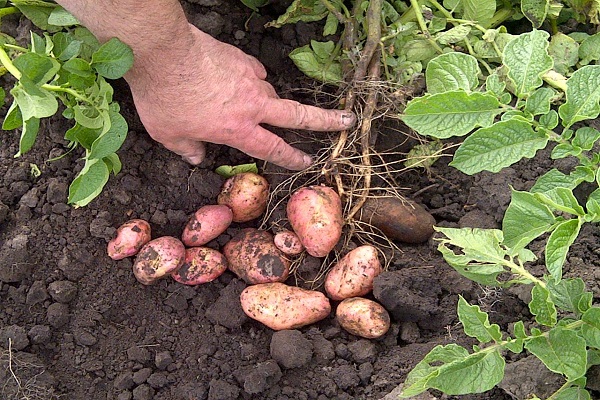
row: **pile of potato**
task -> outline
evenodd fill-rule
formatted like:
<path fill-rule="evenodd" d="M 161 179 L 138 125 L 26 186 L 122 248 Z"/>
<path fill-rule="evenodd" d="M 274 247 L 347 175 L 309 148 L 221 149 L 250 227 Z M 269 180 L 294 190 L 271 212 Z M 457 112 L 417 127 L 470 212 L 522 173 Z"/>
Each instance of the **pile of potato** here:
<path fill-rule="evenodd" d="M 149 223 L 138 218 L 127 221 L 117 230 L 116 237 L 109 242 L 107 252 L 114 261 L 136 255 L 132 271 L 140 284 L 149 285 L 169 276 L 181 284 L 198 285 L 213 281 L 228 269 L 249 285 L 240 295 L 241 306 L 247 315 L 274 330 L 295 329 L 321 320 L 331 315 L 331 300 L 337 303 L 335 314 L 339 325 L 352 334 L 366 338 L 379 338 L 390 328 L 390 316 L 381 305 L 363 296 L 372 291 L 374 278 L 382 272 L 377 249 L 370 245 L 362 245 L 350 251 L 330 268 L 324 283 L 324 293 L 285 284 L 290 272 L 291 258 L 305 252 L 315 257 L 326 257 L 341 239 L 343 225 L 342 204 L 339 196 L 332 188 L 324 186 L 303 187 L 292 194 L 287 204 L 287 216 L 292 230 L 286 230 L 273 234 L 267 231 L 251 228 L 243 229 L 218 251 L 205 245 L 226 231 L 232 222 L 246 222 L 258 218 L 265 212 L 269 196 L 269 185 L 265 178 L 253 172 L 244 172 L 227 179 L 217 199 L 218 204 L 204 206 L 197 210 L 186 225 L 180 239 L 168 235 L 151 240 L 151 229 Z"/>

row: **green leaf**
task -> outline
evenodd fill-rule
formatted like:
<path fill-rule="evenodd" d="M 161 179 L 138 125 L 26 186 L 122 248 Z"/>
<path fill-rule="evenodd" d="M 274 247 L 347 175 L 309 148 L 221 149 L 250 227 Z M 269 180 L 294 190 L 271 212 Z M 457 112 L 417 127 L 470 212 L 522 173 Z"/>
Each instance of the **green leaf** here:
<path fill-rule="evenodd" d="M 505 93 L 506 83 L 501 80 L 497 72 L 490 74 L 486 79 L 486 90 L 494 95 L 499 98 Z"/>
<path fill-rule="evenodd" d="M 60 6 L 56 4 L 38 0 L 11 0 L 11 3 L 17 7 L 25 17 L 33 22 L 36 26 L 45 31 L 52 32 L 56 32 L 62 28 L 49 24 L 48 20 L 53 10 Z"/>
<path fill-rule="evenodd" d="M 581 319 L 584 323 L 581 328 L 581 335 L 585 340 L 588 346 L 593 348 L 600 349 L 600 308 L 596 307 L 592 307 L 583 314 Z"/>
<path fill-rule="evenodd" d="M 19 157 L 31 149 L 36 140 L 40 125 L 40 120 L 34 117 L 23 121 L 23 126 L 20 138 L 19 145 L 19 152 L 13 157 Z"/>
<path fill-rule="evenodd" d="M 62 7 L 57 7 L 52 10 L 48 18 L 48 23 L 52 25 L 59 26 L 68 26 L 79 25 L 79 21 L 71 14 Z"/>
<path fill-rule="evenodd" d="M 73 127 L 66 131 L 65 135 L 65 139 L 70 140 L 68 141 L 76 142 L 83 146 L 85 149 L 90 150 L 93 143 L 98 137 L 101 133 L 101 129 L 99 128 L 94 129 L 88 128 L 78 123 L 76 123 Z"/>
<path fill-rule="evenodd" d="M 27 83 L 25 79 L 21 79 L 20 84 L 17 85 L 10 91 L 20 109 L 24 122 L 32 118 L 44 118 L 54 115 L 58 110 L 58 103 L 54 95 L 50 92 L 44 89 L 39 88 L 30 83 Z"/>
<path fill-rule="evenodd" d="M 600 131 L 590 127 L 582 127 L 577 130 L 574 137 L 572 141 L 573 146 L 579 147 L 585 151 L 590 151 L 593 147 L 596 142 L 600 139 Z"/>
<path fill-rule="evenodd" d="M 256 12 L 258 12 L 260 7 L 262 7 L 268 4 L 269 0 L 241 0 L 244 5 Z"/>
<path fill-rule="evenodd" d="M 120 159 L 116 153 L 112 153 L 105 157 L 103 159 L 110 171 L 112 171 L 114 175 L 118 174 L 120 172 L 122 168 L 122 164 L 120 160 Z"/>
<path fill-rule="evenodd" d="M 556 93 L 553 89 L 546 87 L 542 87 L 535 90 L 526 100 L 525 106 L 525 110 L 535 116 L 536 115 L 548 114 L 550 110 L 551 103 Z"/>
<path fill-rule="evenodd" d="M 535 315 L 535 319 L 539 324 L 552 327 L 557 324 L 557 310 L 552 300 L 548 289 L 536 284 L 532 289 L 532 299 L 529 304 L 529 309 L 532 314 Z"/>
<path fill-rule="evenodd" d="M 407 168 L 416 168 L 420 167 L 426 169 L 432 166 L 439 158 L 444 147 L 444 144 L 438 140 L 434 140 L 413 146 L 407 155 L 404 164 Z"/>
<path fill-rule="evenodd" d="M 222 165 L 216 168 L 215 172 L 224 178 L 228 178 L 240 173 L 251 172 L 258 173 L 258 169 L 256 163 L 251 163 L 247 164 L 242 164 L 233 166 L 229 165 Z"/>
<path fill-rule="evenodd" d="M 2 127 L 3 130 L 11 130 L 19 128 L 23 125 L 23 119 L 21 114 L 20 109 L 17 105 L 17 102 L 13 101 L 11 105 L 8 110 L 3 122 Z"/>
<path fill-rule="evenodd" d="M 73 107 L 75 121 L 85 127 L 92 129 L 98 129 L 104 126 L 105 117 L 95 108 L 90 107 L 82 104 L 79 104 Z"/>
<path fill-rule="evenodd" d="M 15 66 L 22 74 L 22 76 L 30 80 L 33 84 L 38 85 L 49 82 L 56 74 L 60 68 L 60 63 L 52 58 L 35 53 L 29 52 L 21 55 L 13 61 Z"/>
<path fill-rule="evenodd" d="M 570 37 L 560 32 L 558 32 L 552 36 L 548 49 L 548 53 L 552 58 L 554 62 L 554 70 L 559 73 L 565 75 L 569 74 L 572 67 L 576 65 L 579 60 L 578 50 L 579 44 Z"/>
<path fill-rule="evenodd" d="M 587 211 L 586 220 L 593 222 L 600 222 L 600 189 L 596 189 L 589 195 L 586 204 L 586 213 Z"/>
<path fill-rule="evenodd" d="M 588 391 L 584 387 L 578 386 L 571 386 L 553 395 L 553 400 L 591 400 L 591 397 Z"/>
<path fill-rule="evenodd" d="M 489 318 L 487 313 L 481 311 L 480 307 L 476 305 L 470 305 L 463 297 L 459 295 L 458 308 L 458 314 L 460 322 L 463 324 L 465 333 L 469 336 L 476 338 L 480 343 L 487 343 L 493 340 L 493 341 L 497 342 L 502 339 L 502 334 L 498 325 L 489 323 Z"/>
<path fill-rule="evenodd" d="M 478 76 L 481 72 L 476 58 L 467 54 L 455 52 L 440 55 L 429 61 L 426 71 L 426 83 L 428 92 L 432 94 L 458 90 L 462 89 L 468 93 L 479 85 Z"/>
<path fill-rule="evenodd" d="M 77 206 L 85 206 L 101 193 L 103 188 L 107 182 L 109 177 L 109 168 L 103 160 L 93 159 L 87 159 L 84 167 L 71 184 L 69 188 L 69 193 L 68 202 Z"/>
<path fill-rule="evenodd" d="M 536 337 L 525 343 L 525 347 L 545 364 L 547 368 L 554 372 L 562 374 L 569 380 L 575 380 L 585 375 L 587 367 L 587 353 L 585 340 L 578 336 L 577 332 L 561 327 L 555 327 L 549 331 L 547 336 L 542 336 Z"/>
<path fill-rule="evenodd" d="M 111 110 L 108 114 L 110 119 L 110 128 L 99 136 L 92 144 L 90 153 L 88 156 L 89 159 L 102 159 L 116 152 L 122 145 L 128 133 L 128 126 L 126 120 L 117 112 Z"/>
<path fill-rule="evenodd" d="M 496 172 L 515 163 L 523 158 L 532 158 L 538 150 L 543 148 L 547 145 L 548 137 L 542 133 L 534 131 L 529 123 L 518 119 L 509 119 L 511 120 L 497 122 L 489 127 L 480 129 L 471 134 L 456 151 L 453 160 L 450 164 L 466 174 L 474 174 L 484 170 Z"/>
<path fill-rule="evenodd" d="M 463 8 L 463 18 L 469 20 L 476 22 L 480 25 L 487 28 L 489 25 L 496 11 L 496 2 L 493 0 L 460 0 Z"/>
<path fill-rule="evenodd" d="M 421 39 L 415 39 L 407 42 L 403 45 L 402 51 L 406 57 L 407 61 L 413 61 L 426 63 L 427 61 L 431 59 L 437 54 L 437 50 L 429 40 Z"/>
<path fill-rule="evenodd" d="M 53 52 L 56 58 L 64 62 L 78 56 L 81 49 L 82 43 L 81 41 L 75 39 L 73 35 L 69 33 L 61 32 L 57 32 L 53 37 L 54 47 Z"/>
<path fill-rule="evenodd" d="M 574 242 L 578 235 L 582 222 L 579 218 L 570 220 L 564 221 L 558 225 L 551 234 L 547 242 L 545 251 L 546 267 L 553 278 L 558 281 L 562 278 L 562 267 L 565 261 L 570 247 Z"/>
<path fill-rule="evenodd" d="M 566 102 L 559 107 L 559 114 L 563 121 L 563 126 L 567 128 L 579 121 L 596 118 L 600 112 L 600 66 L 596 65 L 589 65 L 576 70 L 567 81 Z"/>
<path fill-rule="evenodd" d="M 472 29 L 470 25 L 463 24 L 454 27 L 450 29 L 443 31 L 436 35 L 435 40 L 439 43 L 443 45 L 453 44 L 461 41 L 465 39 L 470 33 Z M 454 53 L 457 54 L 465 54 L 463 53 Z M 446 54 L 452 54 L 451 52 Z"/>
<path fill-rule="evenodd" d="M 556 220 L 556 218 L 550 209 L 544 204 L 539 202 L 532 193 L 512 190 L 511 201 L 505 213 L 502 224 L 502 230 L 504 237 L 504 244 L 510 248 L 515 249 L 523 248 L 534 239 L 551 229 Z"/>
<path fill-rule="evenodd" d="M 324 18 L 329 13 L 321 1 L 317 0 L 294 0 L 283 15 L 279 16 L 276 20 L 268 23 L 264 26 L 279 28 L 286 24 L 293 24 L 301 21 L 306 22 L 311 22 L 318 21 Z"/>
<path fill-rule="evenodd" d="M 538 29 L 542 24 L 546 18 L 548 12 L 549 6 L 549 0 L 521 0 L 521 11 L 526 18 L 532 23 L 534 29 Z"/>
<path fill-rule="evenodd" d="M 486 127 L 492 124 L 495 116 L 500 112 L 498 99 L 490 94 L 473 92 L 469 93 L 459 90 L 420 97 L 410 101 L 405 110 L 402 119 L 407 125 L 421 134 L 443 139 L 455 136 L 463 136 L 480 126 Z"/>
<path fill-rule="evenodd" d="M 329 83 L 340 83 L 343 79 L 341 63 L 333 60 L 331 56 L 335 44 L 331 42 L 320 43 L 315 41 L 311 41 L 311 46 L 308 45 L 297 48 L 290 52 L 289 56 L 301 72 L 310 77 L 319 81 Z M 327 58 L 322 57 L 326 52 Z M 331 49 L 328 53 L 326 49 Z"/>
<path fill-rule="evenodd" d="M 561 279 L 559 282 L 554 279 L 549 279 L 547 282 L 547 288 L 550 292 L 551 298 L 557 307 L 564 311 L 575 313 L 576 315 L 580 315 L 579 303 L 584 295 L 585 293 L 585 284 L 581 278 L 571 278 L 569 279 Z"/>
<path fill-rule="evenodd" d="M 443 346 L 437 346 L 408 374 L 400 398 L 407 398 L 418 394 L 430 388 L 439 390 L 449 395 L 459 395 L 471 393 L 480 393 L 491 389 L 501 381 L 504 375 L 504 360 L 497 351 L 481 352 L 470 354 L 463 348 L 455 344 L 450 344 Z"/>
<path fill-rule="evenodd" d="M 542 75 L 551 69 L 553 65 L 553 60 L 547 53 L 549 33 L 543 31 L 534 30 L 530 32 L 522 34 L 512 40 L 506 45 L 503 55 L 503 62 L 508 68 L 508 76 L 515 85 L 515 94 L 522 99 L 526 97 L 543 83 L 542 79 Z"/>
<path fill-rule="evenodd" d="M 543 193 L 535 193 L 534 195 L 536 199 L 554 209 L 560 211 L 579 216 L 583 216 L 585 212 L 574 195 L 571 189 L 560 187 L 556 188 Z"/>
<path fill-rule="evenodd" d="M 539 122 L 542 127 L 547 129 L 551 131 L 558 126 L 559 120 L 558 113 L 553 109 L 548 112 L 548 113 L 543 115 L 539 118 Z"/>
<path fill-rule="evenodd" d="M 327 36 L 336 34 L 340 23 L 336 16 L 332 13 L 328 13 L 325 24 L 323 30 L 323 36 Z"/>
<path fill-rule="evenodd" d="M 102 45 L 92 56 L 92 67 L 102 76 L 109 79 L 117 79 L 122 77 L 133 65 L 134 60 L 133 56 L 133 52 L 130 47 L 116 38 L 112 38 Z"/>
<path fill-rule="evenodd" d="M 582 41 L 579 47 L 578 52 L 579 61 L 581 65 L 585 65 L 589 64 L 593 61 L 600 60 L 600 32 L 588 37 Z"/>
<path fill-rule="evenodd" d="M 534 185 L 530 190 L 531 193 L 544 193 L 550 191 L 559 187 L 563 187 L 568 189 L 572 189 L 576 187 L 582 181 L 578 181 L 569 176 L 554 168 L 553 168 L 540 177 L 538 179 Z"/>

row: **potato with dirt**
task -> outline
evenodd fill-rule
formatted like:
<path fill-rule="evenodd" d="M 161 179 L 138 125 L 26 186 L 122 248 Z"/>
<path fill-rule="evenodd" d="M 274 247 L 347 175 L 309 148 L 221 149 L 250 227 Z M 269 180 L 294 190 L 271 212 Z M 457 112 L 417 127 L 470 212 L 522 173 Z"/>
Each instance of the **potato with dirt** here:
<path fill-rule="evenodd" d="M 378 257 L 378 251 L 374 246 L 368 245 L 362 245 L 350 251 L 337 262 L 330 270 L 326 276 L 324 284 L 328 296 L 333 300 L 342 300 L 347 298 L 363 296 L 372 291 L 375 277 L 379 275 L 383 270 Z"/>
<path fill-rule="evenodd" d="M 358 214 L 358 219 L 363 222 L 371 225 L 378 229 L 391 240 L 396 240 L 407 243 L 422 243 L 427 241 L 432 235 L 434 231 L 433 227 L 436 222 L 432 215 L 427 212 L 422 206 L 412 201 L 395 197 L 376 197 L 367 199 Z"/>
<path fill-rule="evenodd" d="M 185 247 L 179 239 L 171 236 L 163 236 L 150 241 L 139 250 L 133 265 L 133 272 L 137 280 L 144 285 L 150 285 L 154 283 L 158 280 L 177 271 L 181 266 L 185 259 Z"/>
<path fill-rule="evenodd" d="M 263 214 L 267 206 L 269 195 L 269 185 L 266 179 L 262 176 L 253 172 L 243 172 L 235 175 L 227 179 L 223 185 L 217 199 L 218 205 L 226 205 L 233 211 L 233 222 L 247 222 L 257 218 Z"/>
<path fill-rule="evenodd" d="M 151 227 L 149 223 L 142 219 L 131 219 L 123 224 L 117 229 L 115 237 L 108 242 L 107 251 L 109 257 L 114 260 L 119 260 L 136 255 L 143 246 L 151 240 Z"/>
<path fill-rule="evenodd" d="M 254 284 L 285 281 L 289 275 L 290 261 L 275 245 L 273 239 L 273 235 L 266 231 L 253 228 L 247 228 L 242 230 L 231 239 L 223 248 L 223 252 L 228 263 L 229 269 L 248 284 Z"/>
<path fill-rule="evenodd" d="M 300 241 L 299 237 L 292 231 L 286 229 L 278 232 L 274 236 L 274 242 L 277 248 L 281 250 L 284 254 L 292 256 L 300 254 L 304 251 L 304 247 Z"/>
<path fill-rule="evenodd" d="M 223 233 L 231 225 L 233 218 L 233 212 L 227 205 L 206 205 L 199 208 L 188 221 L 182 233 L 182 242 L 189 247 L 197 247 L 205 245 Z"/>
<path fill-rule="evenodd" d="M 240 298 L 243 311 L 251 318 L 260 322 L 274 330 L 296 329 L 319 321 L 329 316 L 332 309 L 328 298 L 321 292 L 305 289 L 276 282 L 249 286 L 242 291 Z"/>
<path fill-rule="evenodd" d="M 342 328 L 353 335 L 369 339 L 373 339 L 381 337 L 389 330 L 391 322 L 389 314 L 385 308 L 378 303 L 372 300 L 360 297 L 355 297 L 346 299 L 339 303 L 336 309 L 336 319 Z"/>
<path fill-rule="evenodd" d="M 294 192 L 288 201 L 286 209 L 288 219 L 294 231 L 309 254 L 315 257 L 325 257 L 335 246 L 341 238 L 343 223 L 342 207 L 339 195 L 331 187 L 315 185 L 301 188 Z"/>
<path fill-rule="evenodd" d="M 223 274 L 227 269 L 227 262 L 223 254 L 214 249 L 206 247 L 192 247 L 186 249 L 184 261 L 180 268 L 175 272 L 171 274 L 174 280 L 185 285 L 198 285 L 213 281 Z"/>

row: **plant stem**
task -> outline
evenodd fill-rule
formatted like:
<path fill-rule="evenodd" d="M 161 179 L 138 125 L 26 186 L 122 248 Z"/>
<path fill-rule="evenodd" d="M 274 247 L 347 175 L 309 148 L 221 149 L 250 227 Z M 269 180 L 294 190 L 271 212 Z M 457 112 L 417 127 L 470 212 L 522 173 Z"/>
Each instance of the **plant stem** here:
<path fill-rule="evenodd" d="M 441 54 L 443 53 L 443 49 L 432 39 L 427 27 L 425 20 L 421 11 L 421 6 L 418 0 L 410 0 L 411 7 L 414 11 L 415 16 L 418 24 L 422 32 L 431 45 L 434 47 L 437 52 Z"/>
<path fill-rule="evenodd" d="M 320 1 L 327 9 L 330 12 L 337 18 L 340 23 L 344 24 L 348 22 L 348 17 L 344 15 L 338 10 L 335 7 L 329 0 L 320 0 Z"/>
<path fill-rule="evenodd" d="M 0 47 L 0 62 L 6 69 L 6 70 L 18 80 L 21 78 L 21 73 L 15 66 L 3 47 L 1 45 Z"/>

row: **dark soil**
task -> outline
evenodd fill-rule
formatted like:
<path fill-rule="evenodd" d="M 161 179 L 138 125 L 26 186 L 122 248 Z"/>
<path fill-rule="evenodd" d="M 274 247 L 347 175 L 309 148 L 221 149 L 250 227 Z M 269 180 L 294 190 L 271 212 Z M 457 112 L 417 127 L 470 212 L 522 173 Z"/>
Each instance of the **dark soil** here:
<path fill-rule="evenodd" d="M 210 145 L 207 160 L 195 169 L 150 139 L 138 121 L 125 82 L 113 82 L 132 131 L 119 153 L 124 169 L 88 207 L 76 209 L 66 204 L 68 185 L 82 165 L 76 152 L 50 163 L 49 159 L 66 152 L 65 121 L 59 117 L 45 121 L 35 148 L 21 158 L 13 159 L 18 147 L 18 132 L 3 133 L 0 151 L 0 399 L 73 399 L 78 400 L 219 399 L 393 399 L 392 391 L 403 382 L 409 370 L 435 345 L 455 342 L 469 346 L 474 343 L 465 336 L 457 323 L 456 305 L 459 294 L 490 313 L 491 320 L 507 331 L 511 322 L 529 319 L 526 288 L 503 290 L 483 288 L 459 276 L 441 258 L 434 241 L 419 245 L 397 244 L 403 253 L 396 254 L 375 287 L 375 295 L 392 315 L 392 328 L 381 340 L 366 340 L 346 334 L 331 317 L 300 330 L 275 332 L 243 315 L 238 296 L 246 284 L 228 272 L 212 283 L 190 288 L 167 279 L 149 288 L 138 283 L 133 276 L 131 259 L 112 261 L 106 254 L 106 246 L 118 226 L 132 217 L 150 221 L 154 237 L 165 235 L 179 236 L 190 215 L 202 205 L 214 204 L 223 179 L 212 171 L 219 165 L 252 162 L 245 154 L 222 146 Z M 447 166 L 448 159 L 441 158 L 429 171 L 409 170 L 394 177 L 405 196 L 425 206 L 441 226 L 498 227 L 510 198 L 510 188 L 527 189 L 539 175 L 551 167 L 547 151 L 533 159 L 524 161 L 497 174 L 483 173 L 471 178 Z M 262 26 L 285 10 L 281 3 L 264 8 L 264 16 L 253 15 L 239 3 L 227 0 L 190 0 L 184 4 L 191 22 L 213 35 L 259 58 L 268 67 L 269 79 L 283 96 L 311 103 L 313 97 L 295 89 L 309 86 L 287 57 L 289 51 L 318 35 L 318 25 L 298 23 L 275 31 Z M 558 377 L 544 375 L 544 370 L 527 358 L 508 358 L 512 363 L 502 389 L 463 399 L 499 399 L 524 398 L 535 392 L 542 397 L 547 387 L 560 383 Z M 581 276 L 599 299 L 600 235 L 596 226 L 586 225 L 571 251 L 565 267 L 567 276 Z M 235 224 L 210 246 L 218 248 L 242 228 L 256 226 L 258 222 Z M 272 186 L 287 176 L 276 168 L 259 164 Z M 401 133 L 385 134 L 383 128 L 379 140 L 394 145 L 407 140 Z M 316 146 L 289 132 L 278 132 L 310 151 Z M 298 271 L 309 273 L 320 262 L 307 258 Z M 589 378 L 589 388 L 599 389 L 598 375 Z M 33 163 L 43 172 L 38 178 L 30 174 Z M 536 241 L 532 249 L 539 254 L 544 244 Z M 448 398 L 436 392 L 422 398 Z"/>

